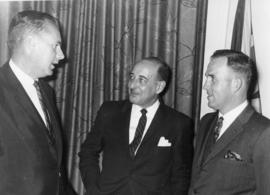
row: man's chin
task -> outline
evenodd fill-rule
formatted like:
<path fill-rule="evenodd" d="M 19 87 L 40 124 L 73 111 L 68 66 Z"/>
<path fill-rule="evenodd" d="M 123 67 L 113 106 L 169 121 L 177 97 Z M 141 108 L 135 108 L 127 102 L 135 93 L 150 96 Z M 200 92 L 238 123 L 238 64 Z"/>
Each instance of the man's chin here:
<path fill-rule="evenodd" d="M 134 99 L 133 98 L 129 96 L 129 100 L 132 104 L 134 101 Z"/>
<path fill-rule="evenodd" d="M 208 103 L 208 107 L 212 109 L 216 110 L 216 107 L 213 103 L 209 102 Z"/>
<path fill-rule="evenodd" d="M 137 102 L 136 99 L 137 98 L 133 96 L 129 96 L 129 101 L 134 104 L 138 103 Z"/>
<path fill-rule="evenodd" d="M 39 78 L 43 78 L 52 76 L 54 72 L 52 71 L 54 70 L 50 70 L 46 72 L 45 71 L 44 75 L 40 75 Z"/>
<path fill-rule="evenodd" d="M 50 76 L 53 75 L 54 71 L 54 69 L 50 69 L 47 73 L 49 77 Z"/>

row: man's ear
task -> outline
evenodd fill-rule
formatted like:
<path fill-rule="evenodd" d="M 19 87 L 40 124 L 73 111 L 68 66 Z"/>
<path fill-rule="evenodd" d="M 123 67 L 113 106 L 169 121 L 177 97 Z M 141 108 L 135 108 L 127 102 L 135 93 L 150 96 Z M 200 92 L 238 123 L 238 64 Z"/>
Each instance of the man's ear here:
<path fill-rule="evenodd" d="M 25 51 L 28 53 L 26 54 L 31 54 L 34 50 L 35 52 L 35 48 L 37 44 L 37 41 L 35 37 L 31 35 L 27 35 L 29 36 L 25 37 L 24 41 L 24 45 Z"/>
<path fill-rule="evenodd" d="M 243 86 L 243 80 L 241 78 L 237 77 L 233 79 L 232 83 L 233 87 L 233 91 L 236 92 L 240 90 Z"/>
<path fill-rule="evenodd" d="M 164 90 L 166 86 L 166 82 L 164 81 L 158 81 L 156 89 L 157 93 L 158 94 L 159 94 Z"/>

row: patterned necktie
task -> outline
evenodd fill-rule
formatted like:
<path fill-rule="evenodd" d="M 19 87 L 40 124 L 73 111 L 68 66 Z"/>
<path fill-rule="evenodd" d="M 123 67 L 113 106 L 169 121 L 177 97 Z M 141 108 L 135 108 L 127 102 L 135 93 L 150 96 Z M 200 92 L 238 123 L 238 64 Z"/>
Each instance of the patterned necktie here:
<path fill-rule="evenodd" d="M 43 94 L 38 81 L 35 81 L 34 84 L 34 86 L 36 89 L 39 100 L 40 103 L 45 117 L 45 121 L 47 129 L 47 131 L 46 132 L 51 142 L 51 144 L 54 144 L 55 142 L 54 133 L 53 135 L 52 129 L 52 125 L 50 119 L 50 118 L 47 107 L 44 101 Z"/>
<path fill-rule="evenodd" d="M 224 118 L 223 117 L 219 117 L 216 124 L 214 131 L 214 143 L 217 141 L 220 133 L 220 131 L 222 127 Z"/>
<path fill-rule="evenodd" d="M 129 144 L 130 152 L 131 156 L 133 157 L 135 156 L 135 152 L 139 145 L 141 141 L 142 137 L 145 127 L 147 120 L 147 119 L 146 115 L 147 111 L 146 109 L 142 109 L 141 112 L 142 114 L 139 120 L 136 130 L 134 138 L 130 145 Z"/>

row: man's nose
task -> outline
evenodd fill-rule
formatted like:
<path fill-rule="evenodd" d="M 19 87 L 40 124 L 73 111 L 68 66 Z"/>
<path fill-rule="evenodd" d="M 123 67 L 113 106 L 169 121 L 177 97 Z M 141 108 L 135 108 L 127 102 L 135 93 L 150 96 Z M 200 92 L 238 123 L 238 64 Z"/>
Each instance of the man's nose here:
<path fill-rule="evenodd" d="M 129 88 L 136 88 L 134 87 L 138 86 L 138 79 L 133 79 L 129 81 Z"/>
<path fill-rule="evenodd" d="M 56 58 L 59 60 L 65 59 L 63 58 L 65 57 L 63 52 L 61 48 L 59 46 L 59 49 L 57 49 Z"/>
<path fill-rule="evenodd" d="M 207 80 L 206 80 L 203 85 L 203 89 L 206 90 L 208 89 L 208 84 Z"/>

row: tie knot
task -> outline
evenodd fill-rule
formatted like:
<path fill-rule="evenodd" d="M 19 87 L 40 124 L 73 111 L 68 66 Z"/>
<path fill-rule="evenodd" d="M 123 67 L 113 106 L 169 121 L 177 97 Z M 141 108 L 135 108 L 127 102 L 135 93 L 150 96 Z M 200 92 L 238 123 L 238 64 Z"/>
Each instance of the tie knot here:
<path fill-rule="evenodd" d="M 34 81 L 34 84 L 33 84 L 35 88 L 39 89 L 39 82 L 38 81 Z"/>
<path fill-rule="evenodd" d="M 222 116 L 218 118 L 217 124 L 222 124 L 224 119 Z"/>
<path fill-rule="evenodd" d="M 142 115 L 146 115 L 147 111 L 146 109 L 141 109 L 141 111 Z"/>
<path fill-rule="evenodd" d="M 214 131 L 214 141 L 216 142 L 219 137 L 220 131 L 223 125 L 223 122 L 224 118 L 223 117 L 219 117 L 216 124 Z"/>

